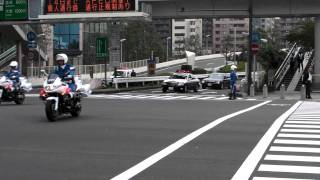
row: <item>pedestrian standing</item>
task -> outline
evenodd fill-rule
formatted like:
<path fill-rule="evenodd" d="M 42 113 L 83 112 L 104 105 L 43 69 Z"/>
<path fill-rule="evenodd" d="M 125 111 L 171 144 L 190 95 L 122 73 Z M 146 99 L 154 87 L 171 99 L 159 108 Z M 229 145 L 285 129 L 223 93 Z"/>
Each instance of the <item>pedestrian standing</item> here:
<path fill-rule="evenodd" d="M 303 67 L 304 53 L 301 51 L 300 51 L 297 56 L 297 60 L 299 71 L 300 73 L 300 66 L 303 72 Z"/>
<path fill-rule="evenodd" d="M 312 99 L 311 96 L 311 87 L 312 81 L 311 68 L 308 69 L 308 70 L 304 72 L 303 77 L 303 84 L 305 85 L 306 89 L 306 99 Z"/>
<path fill-rule="evenodd" d="M 230 79 L 230 86 L 231 92 L 229 98 L 231 100 L 237 99 L 236 98 L 236 86 L 237 76 L 236 72 L 237 66 L 233 65 L 231 66 Z"/>
<path fill-rule="evenodd" d="M 132 77 L 136 77 L 136 72 L 133 70 L 132 69 L 131 76 Z"/>

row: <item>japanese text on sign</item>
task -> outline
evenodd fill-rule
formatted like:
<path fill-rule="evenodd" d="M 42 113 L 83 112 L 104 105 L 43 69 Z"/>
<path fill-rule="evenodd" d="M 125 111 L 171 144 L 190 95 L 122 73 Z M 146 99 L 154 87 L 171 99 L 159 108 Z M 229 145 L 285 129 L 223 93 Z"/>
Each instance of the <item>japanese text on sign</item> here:
<path fill-rule="evenodd" d="M 134 11 L 135 9 L 135 0 L 46 0 L 45 12 L 48 14 L 53 13 L 67 13 L 86 12 L 96 12 L 117 11 Z"/>

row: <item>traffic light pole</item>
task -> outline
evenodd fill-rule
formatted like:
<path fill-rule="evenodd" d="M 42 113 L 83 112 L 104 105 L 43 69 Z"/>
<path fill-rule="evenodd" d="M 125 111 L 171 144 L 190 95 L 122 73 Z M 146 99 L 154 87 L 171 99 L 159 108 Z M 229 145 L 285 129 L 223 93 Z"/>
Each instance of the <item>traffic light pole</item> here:
<path fill-rule="evenodd" d="M 252 71 L 252 60 L 253 60 L 252 56 L 252 52 L 251 48 L 252 44 L 252 0 L 250 0 L 249 11 L 249 34 L 248 49 L 249 55 L 248 59 L 248 63 L 247 80 L 247 92 L 249 96 L 250 92 L 250 87 L 252 83 L 252 75 L 251 77 Z"/>

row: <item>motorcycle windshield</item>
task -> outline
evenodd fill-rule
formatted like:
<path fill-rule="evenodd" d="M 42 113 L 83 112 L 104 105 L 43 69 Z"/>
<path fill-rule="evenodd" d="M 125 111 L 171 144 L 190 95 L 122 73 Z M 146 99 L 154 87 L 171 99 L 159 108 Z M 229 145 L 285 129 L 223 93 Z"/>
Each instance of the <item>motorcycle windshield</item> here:
<path fill-rule="evenodd" d="M 60 77 L 56 74 L 52 73 L 53 74 L 49 74 L 47 82 L 49 84 L 55 83 L 53 82 L 58 78 Z"/>

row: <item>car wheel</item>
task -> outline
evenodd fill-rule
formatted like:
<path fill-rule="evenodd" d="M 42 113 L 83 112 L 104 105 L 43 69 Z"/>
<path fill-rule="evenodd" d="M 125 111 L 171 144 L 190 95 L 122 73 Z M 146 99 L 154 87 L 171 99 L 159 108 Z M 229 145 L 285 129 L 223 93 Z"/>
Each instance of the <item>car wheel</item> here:
<path fill-rule="evenodd" d="M 169 90 L 168 89 L 167 87 L 163 87 L 162 90 L 163 93 L 165 93 Z"/>
<path fill-rule="evenodd" d="M 206 89 L 207 88 L 206 84 L 202 84 L 202 89 Z"/>

